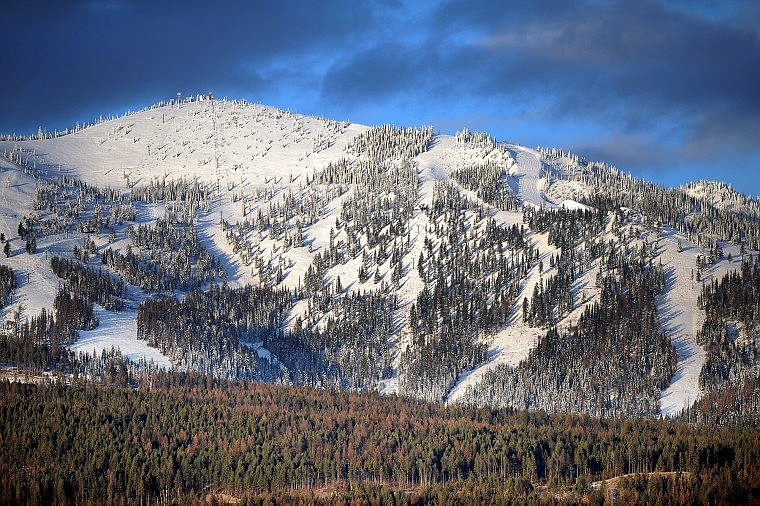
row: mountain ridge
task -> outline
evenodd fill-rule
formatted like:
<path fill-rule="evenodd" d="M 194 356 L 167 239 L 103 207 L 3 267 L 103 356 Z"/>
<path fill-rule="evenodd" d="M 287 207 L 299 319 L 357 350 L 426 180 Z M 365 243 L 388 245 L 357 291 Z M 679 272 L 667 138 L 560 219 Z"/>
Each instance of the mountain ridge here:
<path fill-rule="evenodd" d="M 430 129 L 369 127 L 299 115 L 243 101 L 198 99 L 143 110 L 50 139 L 2 141 L 3 223 L 8 238 L 27 217 L 38 253 L 15 253 L 4 262 L 28 277 L 16 290 L 16 298 L 4 311 L 7 320 L 20 311 L 26 319 L 55 304 L 56 280 L 47 267 L 48 255 L 69 256 L 88 239 L 94 242 L 85 269 L 95 267 L 127 281 L 126 311 L 117 314 L 96 306 L 100 326 L 78 332 L 69 345 L 74 351 L 107 350 L 111 344 L 125 348 L 130 359 L 151 358 L 159 364 L 220 374 L 308 384 L 397 392 L 448 402 L 482 402 L 511 405 L 512 399 L 486 398 L 476 393 L 487 377 L 494 385 L 504 380 L 495 370 L 525 384 L 541 379 L 520 369 L 552 331 L 572 332 L 607 295 L 605 284 L 617 280 L 625 291 L 641 285 L 637 275 L 626 280 L 626 268 L 662 270 L 662 289 L 655 293 L 657 332 L 675 345 L 675 359 L 663 350 L 661 378 L 649 385 L 650 364 L 639 371 L 649 391 L 636 407 L 628 407 L 624 385 L 614 386 L 595 401 L 563 392 L 557 410 L 634 414 L 675 414 L 689 407 L 704 391 L 703 366 L 711 359 L 697 340 L 705 314 L 697 302 L 702 280 L 710 282 L 740 268 L 738 261 L 758 250 L 758 202 L 723 186 L 697 183 L 672 190 L 637 181 L 608 166 L 555 150 L 534 150 L 464 130 L 455 136 L 437 135 Z M 138 315 L 150 313 L 158 295 L 173 300 L 166 311 L 185 315 L 193 289 L 209 290 L 209 281 L 240 289 L 250 285 L 288 291 L 290 300 L 260 309 L 277 315 L 247 323 L 219 320 L 213 329 L 195 325 L 186 329 L 201 336 L 192 355 L 176 344 L 177 337 L 159 334 Z M 113 190 L 123 201 L 95 196 L 89 204 L 80 183 Z M 175 272 L 175 284 L 156 290 L 168 264 Z M 82 210 L 69 224 L 59 222 L 72 205 Z M 539 298 L 549 305 L 547 316 L 535 316 Z M 757 365 L 742 359 L 749 378 L 757 376 Z M 357 307 L 374 316 L 352 323 Z M 524 401 L 552 410 L 551 399 Z M 93 225 L 89 230 L 77 224 L 85 216 Z M 139 272 L 131 275 L 125 266 L 131 261 Z M 115 218 L 105 227 L 105 209 Z M 588 381 L 569 372 L 568 381 Z M 374 336 L 366 342 L 357 339 L 356 334 Z M 153 282 L 144 277 L 152 269 L 156 272 Z M 437 313 L 432 320 L 420 308 Z M 219 264 L 209 264 L 203 250 Z"/>

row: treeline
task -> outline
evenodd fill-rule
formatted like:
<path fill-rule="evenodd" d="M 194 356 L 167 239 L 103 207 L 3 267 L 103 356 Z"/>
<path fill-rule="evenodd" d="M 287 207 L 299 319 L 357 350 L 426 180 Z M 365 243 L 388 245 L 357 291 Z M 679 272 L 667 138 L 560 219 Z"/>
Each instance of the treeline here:
<path fill-rule="evenodd" d="M 597 190 L 591 196 L 581 199 L 585 203 L 599 209 L 611 209 L 625 207 L 636 210 L 646 217 L 651 225 L 666 224 L 685 234 L 690 241 L 700 246 L 705 246 L 716 237 L 735 243 L 744 243 L 748 249 L 760 250 L 760 203 L 755 200 L 739 199 L 735 206 L 718 207 L 711 200 L 710 196 L 695 196 L 690 193 L 689 188 L 669 188 L 633 178 L 603 164 L 592 163 L 587 165 L 581 175 L 576 177 L 586 185 Z"/>
<path fill-rule="evenodd" d="M 97 387 L 76 382 L 72 386 L 0 382 L 0 496 L 14 503 L 157 502 L 202 500 L 209 491 L 256 502 L 275 497 L 287 502 L 310 497 L 310 492 L 326 486 L 338 490 L 332 499 L 377 497 L 393 502 L 432 501 L 537 502 L 554 498 L 576 503 L 602 499 L 589 483 L 630 473 L 684 472 L 669 479 L 650 477 L 648 482 L 631 481 L 618 485 L 622 495 L 640 503 L 753 503 L 760 500 L 760 432 L 755 428 L 726 428 L 661 421 L 607 419 L 457 406 L 452 408 L 395 397 L 249 383 L 231 383 L 193 374 L 159 373 L 143 376 L 137 389 Z"/>

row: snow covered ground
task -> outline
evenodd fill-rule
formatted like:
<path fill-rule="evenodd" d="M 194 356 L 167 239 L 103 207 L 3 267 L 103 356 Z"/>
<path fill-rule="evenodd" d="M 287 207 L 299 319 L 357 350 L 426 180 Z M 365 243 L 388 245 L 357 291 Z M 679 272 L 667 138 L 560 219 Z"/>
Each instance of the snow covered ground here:
<path fill-rule="evenodd" d="M 39 315 L 42 309 L 50 311 L 61 280 L 54 275 L 50 268 L 50 259 L 55 255 L 70 255 L 74 245 L 81 245 L 84 234 L 59 234 L 40 239 L 37 244 L 37 253 L 29 256 L 24 249 L 25 245 L 15 233 L 22 217 L 32 212 L 32 204 L 36 180 L 8 161 L 0 158 L 0 177 L 5 182 L 0 188 L 0 230 L 7 238 L 11 238 L 12 253 L 10 257 L 3 256 L 2 262 L 12 268 L 17 276 L 18 287 L 10 304 L 3 311 L 3 319 L 12 320 L 17 314 L 21 322 Z M 100 319 L 99 328 L 81 333 L 81 338 L 71 348 L 77 351 L 101 354 L 102 349 L 119 348 L 130 359 L 146 358 L 165 368 L 170 366 L 168 359 L 142 341 L 137 339 L 136 322 L 136 304 L 131 304 L 120 313 L 114 313 L 98 307 L 96 312 Z"/>
<path fill-rule="evenodd" d="M 705 251 L 688 242 L 683 235 L 668 227 L 664 227 L 660 240 L 660 257 L 665 271 L 666 281 L 665 289 L 659 297 L 658 304 L 663 331 L 670 337 L 678 353 L 678 363 L 676 372 L 668 388 L 663 391 L 660 400 L 661 414 L 666 415 L 674 415 L 690 405 L 702 394 L 699 385 L 699 376 L 706 357 L 705 351 L 696 341 L 697 332 L 701 329 L 705 318 L 704 311 L 698 309 L 697 298 L 701 289 L 701 282 L 692 281 L 692 276 L 696 269 L 696 258 L 698 254 L 705 255 Z M 740 267 L 740 262 L 723 259 L 705 270 L 703 277 L 705 283 L 721 278 L 727 273 Z M 730 252 L 734 258 L 739 258 L 737 246 L 725 246 L 726 257 Z M 679 241 L 683 251 L 678 252 Z"/>
<path fill-rule="evenodd" d="M 289 188 L 296 192 L 309 174 L 346 155 L 345 149 L 349 141 L 368 127 L 304 116 L 261 105 L 222 101 L 199 101 L 150 109 L 95 125 L 66 136 L 43 140 L 0 142 L 0 151 L 6 153 L 21 147 L 27 163 L 40 170 L 44 178 L 53 179 L 63 175 L 76 177 L 90 184 L 124 190 L 164 178 L 170 180 L 198 178 L 218 195 L 211 210 L 201 210 L 196 226 L 202 243 L 225 267 L 229 286 L 238 287 L 255 281 L 250 270 L 232 250 L 219 226 L 221 217 L 234 222 L 243 218 L 241 202 L 233 202 L 232 194 L 249 195 L 258 189 L 266 189 L 281 198 Z M 83 234 L 53 235 L 38 242 L 38 255 L 26 255 L 24 245 L 15 234 L 21 217 L 30 213 L 36 181 L 8 160 L 0 159 L 0 231 L 12 238 L 13 256 L 2 261 L 18 272 L 19 286 L 14 300 L 2 315 L 9 320 L 20 309 L 22 320 L 37 315 L 42 308 L 51 309 L 60 280 L 49 269 L 50 256 L 56 254 L 70 255 L 74 245 L 81 244 Z M 131 286 L 132 302 L 119 314 L 99 309 L 100 327 L 83 333 L 72 349 L 90 352 L 117 347 L 131 359 L 144 358 L 169 367 L 169 359 L 136 338 L 136 306 L 146 296 Z M 295 287 L 314 255 L 304 248 L 296 248 L 287 253 L 295 267 L 285 284 Z M 151 223 L 166 213 L 162 206 L 138 205 L 137 223 Z M 326 241 L 328 218 L 309 231 L 315 240 Z M 334 222 L 334 214 L 341 209 L 337 201 L 328 215 Z"/>
<path fill-rule="evenodd" d="M 661 413 L 665 415 L 677 413 L 694 402 L 700 396 L 699 374 L 705 361 L 705 351 L 696 341 L 696 335 L 704 321 L 704 312 L 697 309 L 697 298 L 700 288 L 699 283 L 691 284 L 691 271 L 695 266 L 697 248 L 690 244 L 672 230 L 666 229 L 660 240 L 660 257 L 664 269 L 666 282 L 664 291 L 658 297 L 659 313 L 662 329 L 670 338 L 676 348 L 678 355 L 678 363 L 676 372 L 669 387 L 663 391 L 660 400 Z M 677 241 L 681 239 L 683 251 L 678 252 Z"/>
<path fill-rule="evenodd" d="M 202 245 L 222 262 L 229 286 L 240 287 L 260 280 L 232 247 L 220 225 L 222 219 L 235 223 L 290 194 L 302 195 L 308 178 L 331 162 L 355 157 L 346 150 L 351 140 L 369 127 L 294 114 L 267 106 L 239 102 L 201 101 L 154 108 L 99 124 L 57 139 L 0 142 L 0 153 L 22 147 L 25 159 L 50 180 L 62 175 L 77 177 L 91 184 L 123 190 L 161 180 L 198 179 L 214 196 L 212 206 L 199 211 L 196 226 Z M 492 163 L 508 168 L 507 184 L 523 205 L 545 208 L 589 209 L 579 202 L 590 191 L 579 181 L 565 178 L 579 167 L 570 157 L 542 156 L 541 152 L 507 142 L 497 149 L 460 143 L 455 136 L 436 135 L 429 150 L 415 158 L 420 181 L 418 204 L 408 225 L 410 249 L 403 259 L 405 277 L 397 293 L 399 301 L 391 347 L 396 362 L 408 343 L 404 322 L 423 285 L 415 267 L 431 222 L 423 209 L 432 203 L 435 183 L 448 179 L 452 171 L 470 165 Z M 660 255 L 666 274 L 666 287 L 659 300 L 661 323 L 677 348 L 679 360 L 675 377 L 660 399 L 662 414 L 674 414 L 700 396 L 698 378 L 705 356 L 695 337 L 704 317 L 695 304 L 700 287 L 691 285 L 691 272 L 699 249 L 671 230 L 665 229 L 660 239 Z M 51 236 L 38 241 L 38 254 L 28 255 L 15 231 L 22 217 L 33 212 L 32 201 L 37 180 L 0 156 L 0 231 L 10 238 L 14 255 L 1 261 L 18 272 L 19 287 L 3 318 L 28 318 L 51 306 L 60 281 L 48 268 L 51 254 L 68 254 L 85 236 L 77 234 Z M 488 361 L 461 375 L 447 402 L 455 402 L 469 385 L 476 385 L 487 371 L 501 364 L 516 365 L 527 356 L 544 330 L 527 327 L 522 322 L 522 303 L 542 277 L 552 275 L 548 258 L 560 252 L 548 244 L 548 235 L 529 233 L 529 238 L 538 250 L 545 270 L 531 269 L 513 303 L 511 322 L 488 339 Z M 327 248 L 329 232 L 340 215 L 342 202 L 353 192 L 351 188 L 338 197 L 324 200 L 321 217 L 304 229 L 305 246 L 285 250 L 267 235 L 247 237 L 264 255 L 286 266 L 283 286 L 298 287 L 316 253 Z M 169 359 L 136 338 L 136 307 L 146 295 L 131 286 L 129 304 L 120 314 L 98 309 L 100 327 L 84 333 L 72 349 L 89 352 L 118 347 L 132 360 L 144 358 L 170 368 Z M 345 291 L 361 291 L 376 286 L 374 277 L 360 284 L 357 276 L 360 260 L 352 259 L 329 269 L 325 279 L 333 284 L 339 276 Z M 575 281 L 576 308 L 561 325 L 576 321 L 585 305 L 596 300 L 595 269 L 591 268 Z M 150 223 L 167 213 L 162 204 L 138 204 L 137 223 Z M 522 213 L 502 211 L 480 202 L 501 225 L 522 225 Z M 723 261 L 705 271 L 705 278 L 718 277 L 739 264 Z M 380 266 L 380 281 L 389 281 L 390 261 Z M 384 391 L 398 391 L 398 376 L 385 382 Z M 291 311 L 290 322 L 307 308 L 301 302 Z M 476 194 L 452 181 L 470 199 L 478 203 Z M 335 241 L 346 240 L 345 230 L 338 229 Z M 95 238 L 100 252 L 106 245 L 103 237 Z M 701 185 L 692 191 L 703 193 L 713 186 Z M 679 239 L 684 251 L 677 252 Z"/>
<path fill-rule="evenodd" d="M 4 180 L 0 188 L 0 233 L 4 234 L 11 246 L 11 257 L 3 257 L 2 262 L 12 268 L 17 275 L 18 288 L 10 305 L 4 309 L 4 319 L 13 319 L 14 314 L 18 313 L 22 322 L 31 316 L 36 316 L 42 308 L 51 309 L 58 285 L 58 280 L 49 270 L 49 256 L 66 248 L 70 249 L 75 242 L 73 238 L 59 237 L 52 241 L 38 241 L 38 254 L 28 255 L 25 251 L 25 244 L 17 235 L 18 226 L 23 216 L 31 212 L 33 197 L 36 184 L 34 179 L 20 171 L 12 164 L 6 160 L 0 159 L 0 179 Z"/>
<path fill-rule="evenodd" d="M 512 162 L 509 155 L 500 150 L 487 151 L 457 142 L 455 136 L 439 135 L 434 138 L 431 148 L 416 158 L 420 181 L 419 206 L 416 210 L 409 226 L 412 240 L 410 251 L 404 258 L 407 274 L 403 284 L 398 291 L 401 310 L 400 318 L 407 322 L 410 308 L 425 285 L 414 266 L 423 249 L 426 230 L 430 222 L 422 207 L 429 207 L 433 202 L 435 183 L 449 179 L 466 196 L 474 202 L 479 202 L 487 209 L 492 208 L 488 204 L 482 203 L 473 192 L 462 187 L 449 178 L 450 173 L 458 168 L 485 163 L 490 161 L 508 167 Z M 503 339 L 489 353 L 500 360 L 512 353 L 516 357 L 526 355 L 525 347 L 533 347 L 525 340 L 515 339 L 514 344 L 508 339 Z M 408 345 L 408 335 L 403 328 L 393 346 L 394 358 L 397 366 L 400 353 Z M 382 392 L 398 392 L 398 378 L 394 378 L 384 383 Z M 507 213 L 511 215 L 510 219 L 521 220 L 521 213 Z M 431 236 L 436 248 L 439 241 Z M 501 222 L 509 221 L 502 218 Z"/>
<path fill-rule="evenodd" d="M 242 201 L 257 191 L 266 190 L 271 197 L 249 207 L 249 213 L 282 199 L 287 192 L 298 193 L 309 176 L 329 163 L 349 156 L 345 150 L 350 140 L 368 127 L 298 115 L 261 105 L 234 102 L 202 101 L 153 108 L 99 124 L 56 139 L 0 143 L 2 151 L 23 148 L 27 162 L 42 170 L 44 177 L 74 176 L 97 186 L 126 189 L 159 180 L 198 179 L 216 194 L 212 208 L 200 211 L 196 225 L 202 244 L 225 266 L 228 285 L 235 287 L 258 281 L 251 271 L 232 250 L 218 223 L 223 218 L 233 223 L 244 219 Z M 457 142 L 453 136 L 436 136 L 430 150 L 417 158 L 420 179 L 420 206 L 431 204 L 435 182 L 447 178 L 451 171 L 464 165 L 491 162 L 512 166 L 509 152 L 499 149 L 487 149 Z M 74 349 L 88 351 L 118 347 L 131 358 L 143 357 L 168 366 L 168 359 L 136 339 L 136 301 L 120 314 L 99 310 L 100 328 L 82 334 Z M 279 252 L 275 243 L 263 236 L 257 247 L 277 259 L 281 254 L 287 267 L 283 285 L 293 287 L 300 283 L 314 255 L 326 247 L 329 233 L 340 213 L 342 196 L 325 204 L 324 216 L 303 231 L 308 246 Z M 28 278 L 17 294 L 27 314 L 37 314 L 42 307 L 50 308 L 59 281 L 50 271 L 47 258 L 36 255 L 11 258 L 11 266 Z M 423 246 L 428 219 L 419 206 L 410 223 L 412 246 L 403 261 L 407 275 L 399 291 L 399 324 L 407 320 L 409 307 L 423 286 L 414 266 Z M 540 155 L 535 151 L 513 146 L 522 163 L 514 173 L 521 197 L 530 203 L 550 205 L 539 190 L 542 183 Z M 18 224 L 14 221 L 30 211 L 34 180 L 15 169 L 12 175 L 27 178 L 13 187 L 14 194 L 3 211 L 9 234 Z M 514 362 L 526 355 L 536 337 L 521 339 L 523 332 L 502 331 L 491 349 L 498 361 L 510 356 Z M 355 260 L 333 267 L 326 275 L 328 282 L 339 278 L 347 291 L 368 289 L 375 282 L 357 283 L 358 264 Z M 56 238 L 40 245 L 39 251 L 69 253 L 82 237 Z M 138 223 L 150 223 L 166 214 L 161 206 L 138 205 Z M 402 323 L 391 344 L 396 358 L 407 343 Z M 500 222 L 519 222 L 519 214 L 496 217 Z M 380 268 L 380 279 L 388 281 L 388 262 Z M 299 304 L 291 313 L 291 321 L 306 308 Z M 530 279 L 525 288 L 531 291 L 535 280 Z"/>
<path fill-rule="evenodd" d="M 487 361 L 472 370 L 462 373 L 446 399 L 447 404 L 456 402 L 469 387 L 477 384 L 487 371 L 491 370 L 502 364 L 515 366 L 525 359 L 536 344 L 539 337 L 545 333 L 543 329 L 529 327 L 523 323 L 522 299 L 530 296 L 542 277 L 551 275 L 549 264 L 550 257 L 559 253 L 558 249 L 548 244 L 548 234 L 529 233 L 532 243 L 539 251 L 539 260 L 547 271 L 541 271 L 537 264 L 532 268 L 512 306 L 510 323 L 496 333 L 490 341 Z M 537 207 L 552 208 L 557 206 L 548 201 L 540 190 L 542 171 L 539 152 L 514 145 L 509 145 L 508 149 L 516 160 L 507 179 L 514 194 L 524 202 Z M 491 210 L 497 223 L 503 226 L 522 225 L 522 213 L 497 210 Z M 469 198 L 478 201 L 474 193 L 464 190 Z M 490 205 L 480 202 L 488 209 Z"/>
<path fill-rule="evenodd" d="M 539 208 L 556 208 L 557 204 L 549 200 L 544 192 L 546 188 L 546 175 L 540 153 L 532 149 L 508 143 L 507 148 L 517 162 L 510 171 L 508 182 L 514 194 L 519 196 L 523 202 Z"/>
<path fill-rule="evenodd" d="M 141 359 L 152 361 L 157 365 L 164 368 L 171 368 L 171 361 L 156 349 L 147 345 L 145 341 L 137 339 L 137 314 L 136 309 L 126 310 L 117 313 L 106 310 L 96 305 L 96 313 L 100 320 L 100 324 L 96 329 L 88 331 L 80 331 L 80 337 L 71 347 L 74 351 L 99 355 L 104 349 L 108 351 L 113 347 L 120 349 L 123 355 L 135 362 Z"/>

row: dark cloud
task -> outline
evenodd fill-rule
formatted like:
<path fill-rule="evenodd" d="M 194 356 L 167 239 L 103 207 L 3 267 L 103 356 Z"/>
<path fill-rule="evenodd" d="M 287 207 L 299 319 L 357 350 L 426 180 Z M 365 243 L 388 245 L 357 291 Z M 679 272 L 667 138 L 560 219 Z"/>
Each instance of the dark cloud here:
<path fill-rule="evenodd" d="M 338 62 L 327 72 L 323 85 L 325 95 L 335 101 L 353 104 L 369 101 L 371 102 L 385 100 L 400 94 L 415 93 L 425 86 L 424 80 L 428 74 L 426 67 L 413 50 L 398 43 L 387 43 L 353 54 Z"/>
<path fill-rule="evenodd" d="M 27 126 L 74 117 L 94 107 L 131 102 L 150 96 L 149 102 L 172 96 L 178 91 L 201 92 L 210 88 L 243 89 L 253 96 L 271 85 L 260 77 L 273 65 L 282 65 L 305 54 L 329 53 L 343 47 L 350 47 L 371 30 L 377 18 L 373 9 L 362 3 L 347 0 L 324 3 L 288 0 L 275 2 L 106 2 L 67 2 L 44 4 L 29 2 L 4 3 L 0 13 L 5 22 L 0 35 L 6 77 L 0 81 L 3 131 L 13 125 Z"/>
<path fill-rule="evenodd" d="M 671 10 L 652 2 L 618 2 L 567 6 L 564 2 L 538 12 L 529 9 L 508 11 L 510 19 L 501 21 L 489 12 L 473 20 L 473 27 L 480 26 L 483 36 L 465 47 L 452 57 L 451 67 L 462 69 L 461 76 L 478 76 L 468 81 L 481 93 L 508 96 L 518 93 L 531 96 L 534 100 L 553 104 L 552 113 L 613 122 L 624 121 L 631 130 L 651 127 L 663 118 L 683 121 L 688 134 L 699 140 L 702 126 L 714 121 L 747 120 L 756 122 L 760 111 L 760 96 L 754 88 L 760 77 L 760 42 L 757 31 Z M 451 16 L 451 4 L 446 13 Z"/>
<path fill-rule="evenodd" d="M 677 164 L 731 163 L 747 172 L 760 156 L 760 92 L 760 5 L 753 1 L 665 0 L 504 1 L 482 0 L 355 2 L 348 0 L 321 3 L 295 0 L 275 2 L 109 1 L 3 3 L 0 14 L 5 23 L 0 38 L 4 79 L 0 79 L 0 131 L 36 131 L 37 125 L 62 127 L 103 114 L 172 97 L 177 91 L 239 96 L 313 114 L 380 122 L 459 124 L 484 129 L 511 139 L 588 150 L 634 170 L 651 169 L 660 155 L 678 160 Z"/>
<path fill-rule="evenodd" d="M 441 99 L 447 108 L 453 101 L 468 103 L 475 109 L 487 101 L 492 111 L 519 109 L 527 122 L 544 124 L 545 143 L 565 144 L 569 138 L 594 153 L 607 154 L 635 169 L 653 165 L 655 159 L 670 155 L 681 164 L 710 157 L 722 159 L 733 150 L 744 156 L 758 151 L 760 135 L 760 26 L 757 7 L 749 1 L 720 6 L 705 2 L 692 10 L 683 2 L 660 3 L 655 1 L 517 2 L 452 0 L 433 12 L 424 39 L 404 48 L 396 41 L 386 47 L 349 55 L 328 73 L 324 91 L 330 100 L 349 102 L 353 108 L 368 102 L 389 101 L 410 94 Z M 613 135 L 583 138 L 552 129 L 553 122 L 593 125 Z"/>

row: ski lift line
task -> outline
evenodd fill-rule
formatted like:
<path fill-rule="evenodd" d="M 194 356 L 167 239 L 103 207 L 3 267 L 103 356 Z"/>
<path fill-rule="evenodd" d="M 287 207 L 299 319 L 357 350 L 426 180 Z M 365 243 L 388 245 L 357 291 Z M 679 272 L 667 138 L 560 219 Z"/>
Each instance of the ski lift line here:
<path fill-rule="evenodd" d="M 220 158 L 219 151 L 219 140 L 215 107 L 215 101 L 211 92 L 209 92 L 209 96 L 212 108 L 212 126 L 214 141 L 215 162 L 217 179 L 216 197 L 217 205 L 220 211 L 220 223 L 223 219 L 221 198 L 221 179 L 219 159 Z"/>

